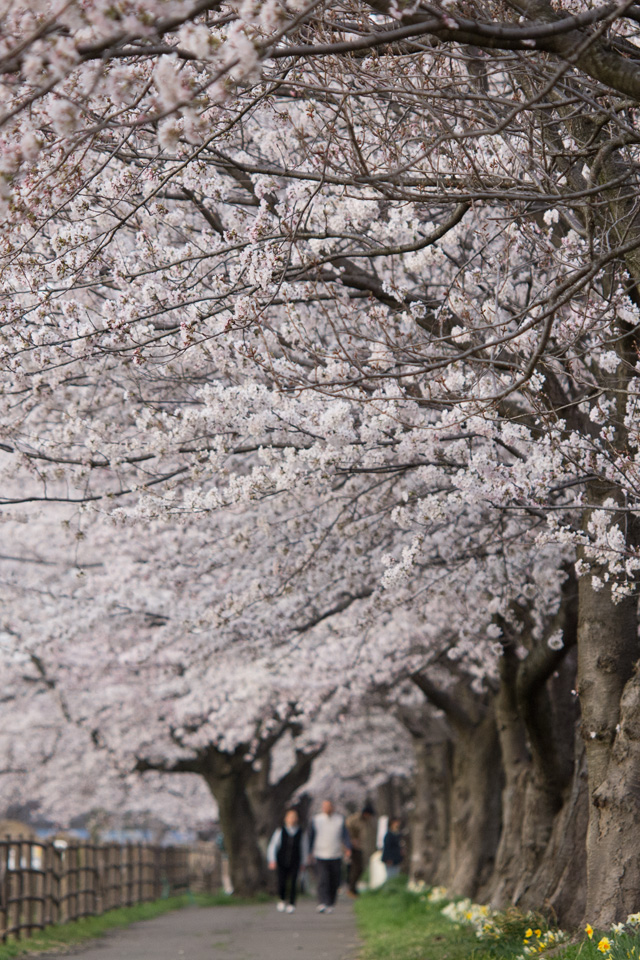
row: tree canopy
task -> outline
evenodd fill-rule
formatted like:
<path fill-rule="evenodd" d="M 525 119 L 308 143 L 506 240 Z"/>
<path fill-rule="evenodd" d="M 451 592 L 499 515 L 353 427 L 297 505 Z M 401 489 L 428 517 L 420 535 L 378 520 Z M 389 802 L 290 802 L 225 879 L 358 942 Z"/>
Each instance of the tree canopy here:
<path fill-rule="evenodd" d="M 0 66 L 5 108 L 0 118 L 2 505 L 4 522 L 29 529 L 19 543 L 41 545 L 44 514 L 59 516 L 80 547 L 49 547 L 56 571 L 75 565 L 81 580 L 38 597 L 13 580 L 4 625 L 45 685 L 85 684 L 74 717 L 141 767 L 177 768 L 232 755 L 248 779 L 278 736 L 293 735 L 302 765 L 332 737 L 333 724 L 361 703 L 384 702 L 417 738 L 416 702 L 457 731 L 457 769 L 469 771 L 470 731 L 486 723 L 486 758 L 498 742 L 503 762 L 501 896 L 522 896 L 508 868 L 526 848 L 531 878 L 546 871 L 544 852 L 571 813 L 586 751 L 591 825 L 586 839 L 587 911 L 600 924 L 632 911 L 640 874 L 633 855 L 640 826 L 627 794 L 637 774 L 638 652 L 638 341 L 640 258 L 638 190 L 639 9 L 633 4 L 547 3 L 542 0 L 350 3 L 156 1 L 149 3 L 14 3 L 4 11 Z M 534 844 L 516 828 L 520 801 L 546 817 Z M 494 847 L 451 874 L 481 879 Z M 141 704 L 138 690 L 148 670 L 155 695 Z M 583 744 L 572 743 L 578 694 Z M 560 889 L 545 873 L 536 890 Z M 26 596 L 32 620 L 20 631 Z"/>

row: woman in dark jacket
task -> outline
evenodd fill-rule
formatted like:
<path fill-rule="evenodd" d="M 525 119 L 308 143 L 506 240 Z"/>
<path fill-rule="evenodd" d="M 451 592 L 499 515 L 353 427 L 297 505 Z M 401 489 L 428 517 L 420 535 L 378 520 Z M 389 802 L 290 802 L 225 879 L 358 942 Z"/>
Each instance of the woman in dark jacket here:
<path fill-rule="evenodd" d="M 303 833 L 300 827 L 298 813 L 293 807 L 286 811 L 283 826 L 276 829 L 269 844 L 267 856 L 270 869 L 277 870 L 279 901 L 277 908 L 280 912 L 285 911 L 292 914 L 295 910 L 298 872 L 306 860 L 306 852 L 303 848 L 304 840 Z M 289 890 L 289 904 L 286 903 L 287 895 L 287 886 Z"/>

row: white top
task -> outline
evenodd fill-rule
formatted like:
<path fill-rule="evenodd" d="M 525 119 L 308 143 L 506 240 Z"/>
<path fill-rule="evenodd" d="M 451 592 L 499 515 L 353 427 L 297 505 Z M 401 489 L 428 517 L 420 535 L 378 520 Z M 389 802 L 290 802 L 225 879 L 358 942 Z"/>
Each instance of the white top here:
<path fill-rule="evenodd" d="M 325 813 L 320 813 L 313 817 L 313 827 L 312 831 L 313 843 L 311 852 L 313 857 L 323 860 L 336 859 L 341 859 L 343 854 L 343 848 L 345 844 L 345 827 L 343 815 L 335 813 L 329 815 Z"/>

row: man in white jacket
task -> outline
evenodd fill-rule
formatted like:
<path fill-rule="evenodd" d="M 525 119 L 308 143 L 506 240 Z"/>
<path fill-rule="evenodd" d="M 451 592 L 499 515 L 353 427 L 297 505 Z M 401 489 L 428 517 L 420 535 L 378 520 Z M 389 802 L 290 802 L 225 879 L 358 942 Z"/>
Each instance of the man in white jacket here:
<path fill-rule="evenodd" d="M 315 860 L 318 886 L 318 912 L 331 912 L 335 903 L 337 892 L 340 882 L 342 858 L 349 859 L 351 850 L 351 843 L 343 816 L 334 811 L 333 803 L 329 800 L 323 800 L 321 812 L 313 817 L 309 834 L 310 859 Z"/>

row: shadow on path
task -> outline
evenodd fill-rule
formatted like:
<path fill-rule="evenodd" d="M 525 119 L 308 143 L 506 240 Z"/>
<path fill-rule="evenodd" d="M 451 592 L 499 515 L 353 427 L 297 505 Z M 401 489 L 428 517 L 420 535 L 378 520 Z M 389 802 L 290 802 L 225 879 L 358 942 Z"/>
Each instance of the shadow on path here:
<path fill-rule="evenodd" d="M 154 919 L 137 923 L 126 929 L 113 931 L 72 953 L 75 960 L 190 960 L 353 960 L 358 944 L 353 912 L 350 903 L 340 901 L 331 915 L 317 914 L 314 901 L 302 901 L 293 915 L 276 912 L 275 904 L 262 904 L 254 906 L 220 906 L 208 908 L 193 907 L 175 911 Z"/>

